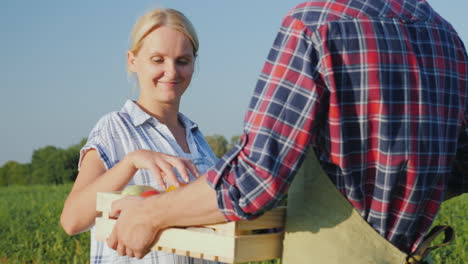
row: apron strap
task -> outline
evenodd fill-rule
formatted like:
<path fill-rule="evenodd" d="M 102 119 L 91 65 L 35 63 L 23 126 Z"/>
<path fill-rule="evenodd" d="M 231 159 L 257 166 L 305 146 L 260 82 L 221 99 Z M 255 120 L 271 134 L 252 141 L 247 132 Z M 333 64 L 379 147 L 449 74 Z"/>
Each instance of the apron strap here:
<path fill-rule="evenodd" d="M 448 226 L 443 226 L 439 225 L 432 228 L 430 232 L 423 238 L 423 240 L 415 252 L 408 257 L 407 264 L 417 264 L 424 263 L 424 260 L 432 250 L 448 245 L 452 241 L 453 241 L 455 237 L 455 233 L 452 227 Z M 444 238 L 443 242 L 431 247 L 430 248 L 430 244 L 434 241 L 437 236 L 444 232 Z"/>

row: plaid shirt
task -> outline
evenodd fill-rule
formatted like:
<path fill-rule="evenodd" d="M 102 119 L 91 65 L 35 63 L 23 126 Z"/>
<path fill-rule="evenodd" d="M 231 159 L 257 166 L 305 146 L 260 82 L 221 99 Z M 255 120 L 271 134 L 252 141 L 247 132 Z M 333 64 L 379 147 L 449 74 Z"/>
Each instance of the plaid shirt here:
<path fill-rule="evenodd" d="M 417 247 L 438 211 L 447 187 L 457 192 L 466 192 L 468 177 L 468 123 L 467 101 L 468 57 L 462 42 L 454 29 L 423 0 L 330 0 L 306 2 L 291 10 L 284 19 L 254 91 L 245 120 L 244 132 L 238 145 L 222 158 L 208 174 L 208 183 L 216 190 L 220 209 L 228 220 L 251 219 L 278 205 L 285 195 L 300 165 L 309 146 L 313 147 L 322 166 L 338 189 L 376 231 L 400 249 L 408 253 Z"/>

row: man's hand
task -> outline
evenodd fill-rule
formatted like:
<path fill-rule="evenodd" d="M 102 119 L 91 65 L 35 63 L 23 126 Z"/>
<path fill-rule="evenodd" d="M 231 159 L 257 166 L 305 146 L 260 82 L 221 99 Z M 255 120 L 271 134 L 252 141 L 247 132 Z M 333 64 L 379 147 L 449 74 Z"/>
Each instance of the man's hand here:
<path fill-rule="evenodd" d="M 109 247 L 117 251 L 119 255 L 124 256 L 135 257 L 140 259 L 150 252 L 150 250 L 157 237 L 159 229 L 154 226 L 143 205 L 143 198 L 129 196 L 113 202 L 110 217 L 118 217 L 118 219 L 111 234 L 107 240 L 107 243 Z"/>
<path fill-rule="evenodd" d="M 225 221 L 223 214 L 218 210 L 216 193 L 206 182 L 206 175 L 204 175 L 192 183 L 172 191 L 152 196 L 147 198 L 135 197 L 126 197 L 113 202 L 110 217 L 119 217 L 110 236 L 107 241 L 109 247 L 117 251 L 122 256 L 126 255 L 132 257 L 143 258 L 157 241 L 161 230 L 174 226 L 190 226 L 219 223 Z"/>

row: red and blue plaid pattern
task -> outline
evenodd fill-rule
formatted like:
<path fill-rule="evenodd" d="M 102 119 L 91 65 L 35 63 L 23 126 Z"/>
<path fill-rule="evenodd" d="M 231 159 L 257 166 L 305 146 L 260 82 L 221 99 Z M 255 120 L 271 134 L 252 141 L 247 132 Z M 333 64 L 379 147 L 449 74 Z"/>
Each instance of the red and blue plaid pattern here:
<path fill-rule="evenodd" d="M 431 8 L 427 2 L 420 0 L 332 0 L 306 2 L 291 10 L 284 19 L 257 84 L 245 120 L 244 133 L 239 144 L 225 156 L 208 175 L 208 181 L 217 191 L 219 205 L 228 220 L 251 219 L 276 206 L 284 198 L 309 146 L 313 147 L 322 166 L 338 189 L 378 233 L 405 252 L 414 250 L 431 224 L 439 208 L 447 187 L 457 192 L 466 192 L 468 179 L 468 114 L 467 110 L 468 76 L 468 57 L 462 42 L 453 28 Z"/>

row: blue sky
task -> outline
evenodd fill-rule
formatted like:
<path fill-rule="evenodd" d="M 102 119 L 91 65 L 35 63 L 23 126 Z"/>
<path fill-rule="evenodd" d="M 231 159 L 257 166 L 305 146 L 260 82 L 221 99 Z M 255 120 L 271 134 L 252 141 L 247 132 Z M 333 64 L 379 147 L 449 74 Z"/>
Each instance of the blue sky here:
<path fill-rule="evenodd" d="M 14 160 L 22 163 L 29 162 L 33 151 L 48 145 L 66 148 L 86 137 L 99 118 L 110 111 L 119 110 L 126 99 L 135 99 L 138 93 L 127 79 L 125 55 L 128 47 L 131 28 L 139 16 L 156 7 L 169 7 L 177 9 L 186 14 L 196 27 L 200 40 L 200 54 L 196 72 L 191 85 L 182 100 L 181 111 L 198 123 L 205 135 L 220 134 L 228 138 L 241 133 L 243 118 L 254 86 L 283 15 L 302 0 L 281 1 L 267 0 L 207 1 L 175 0 L 141 0 L 137 1 L 119 0 L 86 0 L 74 1 L 52 0 L 4 0 L 0 6 L 0 77 L 1 83 L 0 118 L 3 122 L 0 132 L 0 166 L 9 160 Z M 456 28 L 464 41 L 468 44 L 468 31 L 466 15 L 468 4 L 467 0 L 428 0 L 430 4 Z"/>

